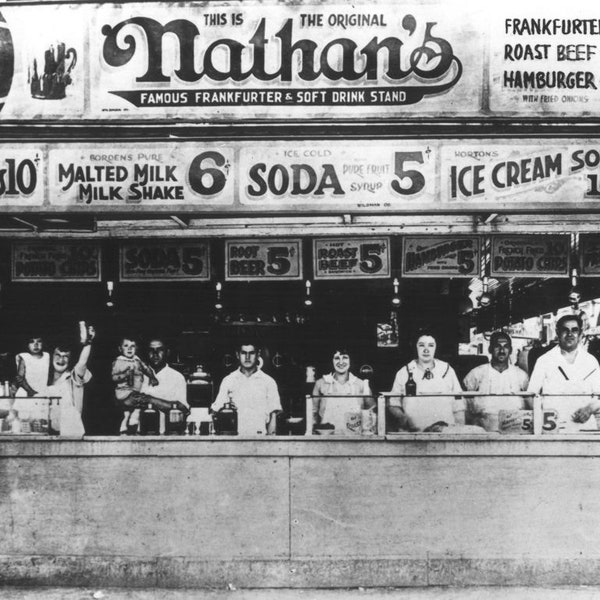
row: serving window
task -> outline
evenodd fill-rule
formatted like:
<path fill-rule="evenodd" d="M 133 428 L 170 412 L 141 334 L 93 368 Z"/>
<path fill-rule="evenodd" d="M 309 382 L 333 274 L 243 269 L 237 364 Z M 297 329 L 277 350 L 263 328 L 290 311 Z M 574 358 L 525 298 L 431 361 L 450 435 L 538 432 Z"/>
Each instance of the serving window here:
<path fill-rule="evenodd" d="M 413 335 L 425 326 L 436 333 L 436 357 L 452 366 L 460 383 L 472 368 L 488 362 L 489 332 L 504 328 L 512 337 L 512 362 L 529 371 L 526 355 L 533 348 L 551 343 L 557 318 L 568 312 L 585 311 L 589 319 L 589 339 L 598 332 L 596 298 L 600 296 L 594 269 L 596 238 L 553 234 L 546 236 L 355 236 L 250 238 L 118 241 L 23 243 L 5 242 L 0 250 L 13 269 L 2 287 L 0 381 L 11 381 L 14 376 L 14 357 L 34 329 L 51 345 L 57 337 L 76 333 L 74 326 L 82 319 L 97 326 L 98 337 L 88 366 L 94 377 L 86 387 L 83 413 L 86 435 L 114 435 L 121 415 L 116 403 L 109 369 L 124 331 L 139 336 L 141 354 L 151 336 L 164 337 L 169 349 L 169 364 L 183 374 L 196 436 L 224 376 L 236 367 L 235 342 L 249 334 L 261 344 L 261 368 L 276 380 L 283 409 L 276 422 L 279 435 L 339 435 L 316 425 L 311 407 L 315 381 L 332 372 L 332 352 L 342 345 L 350 352 L 350 372 L 367 383 L 376 409 L 350 409 L 343 435 L 402 435 L 392 408 L 400 407 L 414 420 L 412 433 L 436 431 L 471 433 L 595 432 L 595 417 L 577 426 L 567 417 L 593 397 L 545 396 L 468 393 L 406 395 L 391 392 L 396 372 L 414 358 Z M 75 276 L 72 264 L 75 257 L 92 275 Z M 539 405 L 541 427 L 534 426 L 536 401 Z M 5 419 L 2 433 L 11 432 Z"/>

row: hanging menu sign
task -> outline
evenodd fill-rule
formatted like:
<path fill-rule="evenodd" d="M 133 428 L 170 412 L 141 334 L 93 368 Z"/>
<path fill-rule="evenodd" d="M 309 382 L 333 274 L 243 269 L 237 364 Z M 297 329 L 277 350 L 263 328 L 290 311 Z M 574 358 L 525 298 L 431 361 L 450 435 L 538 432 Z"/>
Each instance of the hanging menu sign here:
<path fill-rule="evenodd" d="M 490 55 L 489 62 L 490 84 L 490 107 L 493 112 L 503 112 L 538 117 L 562 114 L 570 115 L 595 114 L 600 107 L 600 82 L 598 76 L 600 65 L 600 22 L 594 2 L 571 3 L 567 2 L 524 2 L 516 0 L 490 5 L 489 28 Z"/>
<path fill-rule="evenodd" d="M 163 243 L 158 242 L 141 242 L 123 244 L 120 249 L 120 279 L 126 281 L 158 281 L 162 280 L 197 281 L 210 280 L 210 267 L 209 244 L 205 242 L 187 242 Z"/>
<path fill-rule="evenodd" d="M 390 240 L 387 236 L 382 238 L 354 238 L 314 239 L 313 244 L 314 278 L 318 279 L 373 278 L 385 278 L 390 276 Z"/>
<path fill-rule="evenodd" d="M 32 242 L 30 243 L 13 243 L 12 248 L 11 281 L 75 281 L 79 282 L 86 281 L 94 282 L 101 280 L 101 248 L 96 244 L 85 242 L 46 243 Z"/>
<path fill-rule="evenodd" d="M 497 139 L 459 140 L 362 140 L 359 146 L 351 139 L 319 140 L 276 140 L 268 142 L 237 140 L 222 142 L 188 141 L 84 143 L 0 144 L 0 205 L 5 212 L 151 213 L 226 213 L 231 214 L 268 213 L 304 215 L 308 213 L 351 214 L 460 214 L 513 212 L 595 212 L 600 204 L 600 139 L 544 139 L 532 140 Z"/>
<path fill-rule="evenodd" d="M 430 237 L 408 236 L 403 238 L 402 277 L 477 277 L 480 272 L 480 237 Z"/>
<path fill-rule="evenodd" d="M 600 276 L 600 235 L 594 234 L 586 234 L 580 236 L 579 245 L 579 274 L 582 276 Z"/>
<path fill-rule="evenodd" d="M 300 239 L 272 240 L 262 240 L 250 239 L 248 240 L 227 240 L 225 248 L 225 280 L 259 281 L 268 280 L 302 280 L 302 243 Z"/>
<path fill-rule="evenodd" d="M 546 277 L 569 276 L 569 237 L 565 235 L 517 235 L 515 236 L 493 236 L 492 243 L 490 273 L 491 277 L 510 277 L 514 276 L 529 277 Z"/>

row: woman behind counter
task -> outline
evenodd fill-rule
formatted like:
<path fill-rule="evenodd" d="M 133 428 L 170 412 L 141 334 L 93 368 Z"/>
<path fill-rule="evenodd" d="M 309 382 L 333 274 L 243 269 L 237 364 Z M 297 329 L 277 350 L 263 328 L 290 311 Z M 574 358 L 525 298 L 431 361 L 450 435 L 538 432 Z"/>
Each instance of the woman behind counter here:
<path fill-rule="evenodd" d="M 438 431 L 446 425 L 464 424 L 464 403 L 462 399 L 457 401 L 452 397 L 419 399 L 406 396 L 406 384 L 411 374 L 416 386 L 416 395 L 421 396 L 430 396 L 461 393 L 462 389 L 454 369 L 446 362 L 435 357 L 438 342 L 430 330 L 421 330 L 417 335 L 415 346 L 417 356 L 397 372 L 391 392 L 403 395 L 405 398 L 391 397 L 389 403 L 390 414 L 400 423 L 400 428 L 412 431 L 424 430 L 436 426 L 429 430 Z"/>
<path fill-rule="evenodd" d="M 347 349 L 340 347 L 332 352 L 332 360 L 333 372 L 325 375 L 316 381 L 313 390 L 313 411 L 315 424 L 331 423 L 335 428 L 335 433 L 353 433 L 347 429 L 346 413 L 370 409 L 376 406 L 367 380 L 363 380 L 357 377 L 350 372 L 351 361 L 350 354 Z M 349 396 L 347 397 L 334 397 L 336 396 Z"/>
<path fill-rule="evenodd" d="M 37 391 L 38 396 L 60 397 L 60 416 L 55 412 L 51 419 L 57 419 L 60 435 L 78 437 L 84 435 L 84 427 L 81 417 L 83 402 L 84 385 L 92 378 L 87 366 L 90 355 L 92 343 L 96 334 L 94 327 L 80 322 L 80 339 L 81 349 L 76 359 L 69 343 L 62 342 L 55 346 L 50 358 L 49 370 L 46 385 Z M 17 414 L 21 411 L 27 410 L 28 406 L 34 399 L 17 397 L 12 408 Z"/>

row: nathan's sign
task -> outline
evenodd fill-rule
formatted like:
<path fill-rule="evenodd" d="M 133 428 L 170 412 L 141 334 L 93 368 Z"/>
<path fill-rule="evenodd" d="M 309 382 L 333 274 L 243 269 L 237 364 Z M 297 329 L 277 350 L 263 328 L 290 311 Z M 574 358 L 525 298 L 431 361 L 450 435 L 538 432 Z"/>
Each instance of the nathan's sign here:
<path fill-rule="evenodd" d="M 1 117 L 12 118 L 108 119 L 173 118 L 228 120 L 351 117 L 377 117 L 404 114 L 456 114 L 478 114 L 480 101 L 472 91 L 480 85 L 483 68 L 483 21 L 473 9 L 447 7 L 420 0 L 402 6 L 376 0 L 368 4 L 279 2 L 269 6 L 259 0 L 217 1 L 208 3 L 130 2 L 126 4 L 70 4 L 2 7 L 2 15 L 7 24 L 0 27 L 1 96 L 9 96 Z"/>
<path fill-rule="evenodd" d="M 31 242 L 33 243 L 16 243 L 12 244 L 11 279 L 15 281 L 100 281 L 101 273 L 101 251 L 98 245 L 83 242 L 45 243 Z"/>
<path fill-rule="evenodd" d="M 158 281 L 162 280 L 201 281 L 210 279 L 210 263 L 209 244 L 205 242 L 182 242 L 172 243 L 150 242 L 140 242 L 124 244 L 120 247 L 120 279 L 126 281 Z"/>
<path fill-rule="evenodd" d="M 480 239 L 476 237 L 429 237 L 407 236 L 403 238 L 402 277 L 474 277 L 479 275 L 480 249 Z"/>
<path fill-rule="evenodd" d="M 531 117 L 562 116 L 587 117 L 600 111 L 600 22 L 590 2 L 581 4 L 576 15 L 570 3 L 535 3 L 512 0 L 494 4 L 469 5 L 461 0 L 414 0 L 409 3 L 374 0 L 363 3 L 283 1 L 268 4 L 258 0 L 213 0 L 201 3 L 184 2 L 70 3 L 3 4 L 0 28 L 0 119 L 137 120 L 244 121 L 270 119 L 281 122 L 313 120 L 387 119 L 431 116 L 449 118 Z"/>
<path fill-rule="evenodd" d="M 280 240 L 282 239 L 252 240 L 227 240 L 225 250 L 225 276 L 226 280 L 260 281 L 265 280 L 297 280 L 302 279 L 302 242 L 298 239 Z"/>
<path fill-rule="evenodd" d="M 353 238 L 315 239 L 313 243 L 314 279 L 375 278 L 385 278 L 390 276 L 390 240 L 387 236 L 383 238 Z"/>
<path fill-rule="evenodd" d="M 569 272 L 569 237 L 564 235 L 527 235 L 523 236 L 494 236 L 492 240 L 490 274 L 494 277 L 506 277 L 515 276 L 532 277 L 567 276 Z"/>

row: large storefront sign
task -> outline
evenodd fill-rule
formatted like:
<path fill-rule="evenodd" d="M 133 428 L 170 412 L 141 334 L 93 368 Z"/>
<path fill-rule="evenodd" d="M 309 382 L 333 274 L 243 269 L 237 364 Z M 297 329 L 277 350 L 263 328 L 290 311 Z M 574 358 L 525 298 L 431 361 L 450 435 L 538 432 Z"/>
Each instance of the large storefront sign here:
<path fill-rule="evenodd" d="M 317 239 L 313 240 L 313 270 L 315 279 L 376 278 L 385 278 L 390 276 L 390 240 L 387 236 L 383 238 L 351 238 Z"/>
<path fill-rule="evenodd" d="M 140 242 L 123 244 L 120 248 L 120 279 L 124 281 L 159 281 L 163 280 L 196 281 L 210 280 L 210 259 L 209 244 L 205 242 L 176 242 L 172 243 L 153 241 L 151 242 Z"/>
<path fill-rule="evenodd" d="M 0 32 L 0 98 L 4 99 L 1 119 L 178 119 L 223 121 L 262 119 L 284 120 L 419 117 L 426 115 L 453 117 L 580 115 L 596 114 L 600 107 L 598 38 L 600 25 L 591 8 L 583 7 L 574 17 L 571 5 L 526 3 L 511 0 L 492 6 L 476 6 L 453 0 L 436 3 L 418 0 L 405 4 L 373 0 L 367 4 L 282 2 L 271 5 L 255 0 L 201 3 L 131 2 L 126 3 L 3 5 Z"/>
<path fill-rule="evenodd" d="M 302 241 L 298 239 L 274 240 L 276 239 L 260 240 L 251 239 L 247 240 L 227 240 L 225 246 L 225 280 L 257 281 L 272 280 L 297 280 L 302 279 Z"/>
<path fill-rule="evenodd" d="M 456 237 L 407 236 L 403 238 L 402 271 L 402 277 L 475 277 L 479 275 L 480 269 L 480 237 L 468 237 L 464 236 Z"/>
<path fill-rule="evenodd" d="M 322 141 L 288 140 L 207 142 L 203 141 L 123 142 L 108 144 L 72 143 L 0 144 L 0 207 L 8 212 L 26 211 L 108 213 L 262 213 L 407 213 L 550 212 L 560 209 L 575 212 L 595 211 L 600 200 L 600 140 L 546 139 L 534 141 L 486 139 L 474 141 L 424 140 L 366 140 L 339 139 Z"/>
<path fill-rule="evenodd" d="M 94 282 L 100 281 L 101 275 L 101 250 L 97 244 L 86 242 L 56 242 L 48 243 L 33 242 L 29 243 L 16 243 L 12 244 L 11 277 L 12 281 L 74 281 L 81 282 L 85 281 Z"/>
<path fill-rule="evenodd" d="M 525 235 L 521 236 L 492 236 L 490 274 L 494 277 L 546 277 L 569 276 L 569 262 L 570 244 L 569 237 L 565 235 Z"/>

